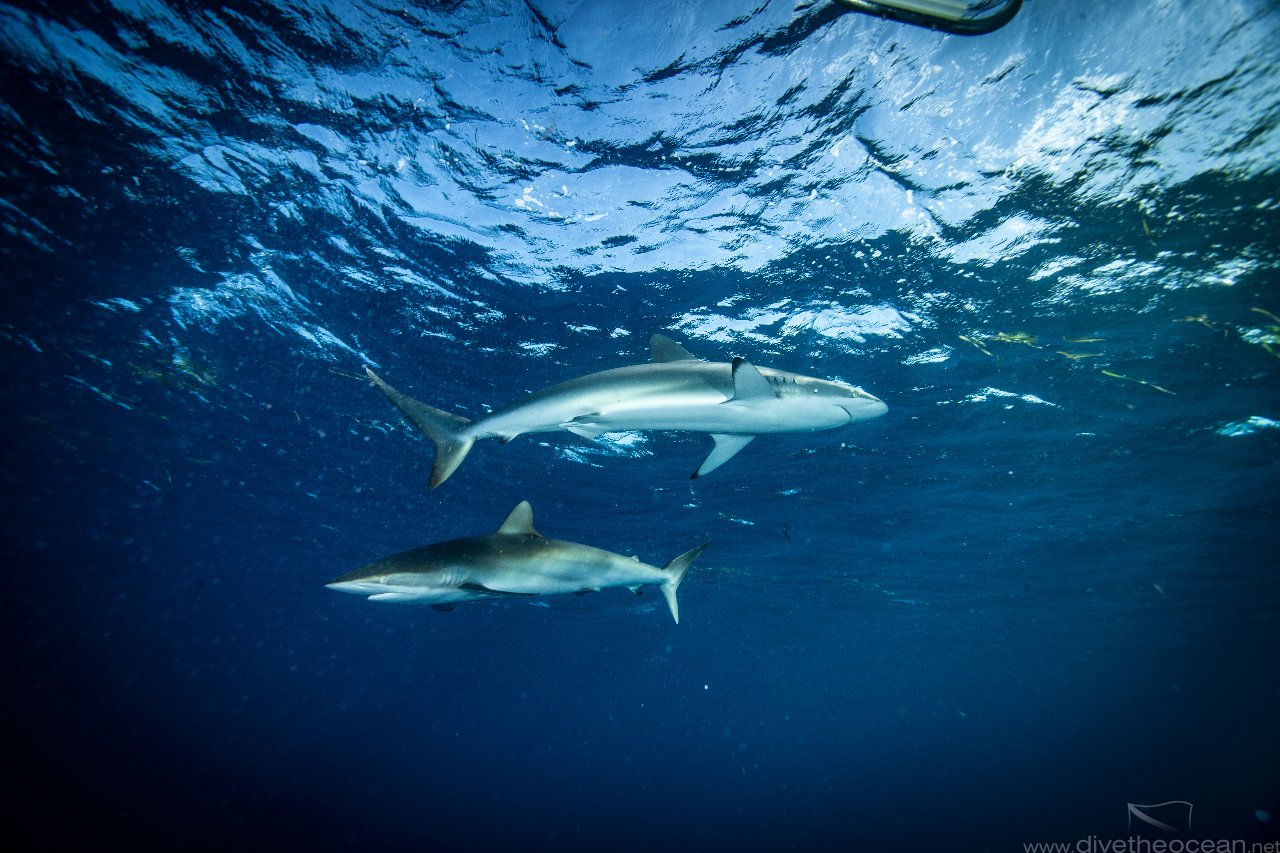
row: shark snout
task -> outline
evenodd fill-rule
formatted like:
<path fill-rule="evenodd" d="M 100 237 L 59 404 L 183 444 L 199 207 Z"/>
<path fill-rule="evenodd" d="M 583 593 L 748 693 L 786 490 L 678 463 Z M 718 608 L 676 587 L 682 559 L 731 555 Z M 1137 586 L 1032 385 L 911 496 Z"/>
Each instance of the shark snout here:
<path fill-rule="evenodd" d="M 361 595 L 370 595 L 386 588 L 376 581 L 339 578 L 326 584 L 326 588 L 337 591 Z"/>
<path fill-rule="evenodd" d="M 837 404 L 847 412 L 851 423 L 870 419 L 884 415 L 887 411 L 888 407 L 883 401 L 859 388 L 852 388 L 853 394 L 851 398 L 842 400 Z"/>

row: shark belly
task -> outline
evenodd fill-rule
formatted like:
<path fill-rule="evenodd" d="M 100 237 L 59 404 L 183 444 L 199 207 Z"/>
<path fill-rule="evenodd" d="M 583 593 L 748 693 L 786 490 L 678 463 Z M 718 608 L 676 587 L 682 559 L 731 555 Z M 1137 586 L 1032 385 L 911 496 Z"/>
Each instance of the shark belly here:
<path fill-rule="evenodd" d="M 704 432 L 716 434 L 757 435 L 776 433 L 805 432 L 834 428 L 850 422 L 845 410 L 827 404 L 807 405 L 808 401 L 795 401 L 786 399 L 744 402 L 732 399 L 711 400 L 690 395 L 683 398 L 669 397 L 656 401 L 619 407 L 593 415 L 589 414 L 578 417 L 565 428 L 580 427 L 605 432 L 636 430 Z"/>

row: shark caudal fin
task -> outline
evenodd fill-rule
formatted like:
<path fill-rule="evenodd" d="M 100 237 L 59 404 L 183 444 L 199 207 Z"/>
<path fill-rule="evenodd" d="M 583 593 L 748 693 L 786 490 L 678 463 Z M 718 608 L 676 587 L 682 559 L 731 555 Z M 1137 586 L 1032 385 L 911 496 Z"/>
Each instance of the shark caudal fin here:
<path fill-rule="evenodd" d="M 686 571 L 710 543 L 705 543 L 677 557 L 664 567 L 664 571 L 668 572 L 670 576 L 668 580 L 661 584 L 660 588 L 665 598 L 675 622 L 679 624 L 679 611 L 676 593 Z"/>
<path fill-rule="evenodd" d="M 470 420 L 432 407 L 402 393 L 386 383 L 366 365 L 365 371 L 369 378 L 384 394 L 435 446 L 435 457 L 430 479 L 430 487 L 435 488 L 445 481 L 456 469 L 467 455 L 475 439 L 463 431 Z"/>

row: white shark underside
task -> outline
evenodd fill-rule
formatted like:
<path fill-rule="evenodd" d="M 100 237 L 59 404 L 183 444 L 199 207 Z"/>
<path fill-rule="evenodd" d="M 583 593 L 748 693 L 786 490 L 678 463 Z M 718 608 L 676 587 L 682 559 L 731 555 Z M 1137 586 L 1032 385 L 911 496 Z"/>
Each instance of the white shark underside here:
<path fill-rule="evenodd" d="M 731 363 L 699 361 L 672 340 L 656 334 L 651 341 L 652 362 L 590 374 L 538 391 L 474 421 L 429 406 L 392 388 L 366 366 L 366 373 L 401 412 L 435 443 L 436 455 L 430 482 L 432 489 L 445 481 L 458 467 L 477 438 L 497 438 L 505 442 L 523 434 L 566 430 L 591 439 L 605 432 L 637 430 L 697 431 L 712 434 L 716 447 L 692 476 L 703 476 L 730 459 L 757 435 L 824 430 L 880 416 L 888 409 L 883 402 L 859 388 L 844 383 L 754 366 L 740 357 Z"/>
<path fill-rule="evenodd" d="M 676 592 L 688 568 L 707 546 L 705 544 L 684 553 L 662 568 L 592 546 L 544 538 L 533 527 L 531 506 L 527 501 L 519 503 L 497 531 L 490 534 L 447 541 L 407 551 L 370 563 L 327 584 L 330 589 L 367 596 L 371 601 L 428 604 L 438 609 L 450 609 L 458 601 L 594 592 L 611 587 L 627 587 L 638 593 L 642 585 L 658 585 L 677 625 L 680 619 Z"/>

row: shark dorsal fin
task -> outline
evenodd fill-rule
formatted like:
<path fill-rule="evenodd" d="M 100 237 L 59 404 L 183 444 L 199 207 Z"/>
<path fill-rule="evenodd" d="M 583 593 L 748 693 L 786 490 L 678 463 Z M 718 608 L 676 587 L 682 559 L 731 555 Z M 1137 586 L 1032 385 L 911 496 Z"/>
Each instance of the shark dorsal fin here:
<path fill-rule="evenodd" d="M 533 513 L 529 501 L 521 501 L 511 512 L 506 519 L 498 529 L 496 533 L 503 534 L 532 535 L 541 536 L 533 527 Z"/>
<path fill-rule="evenodd" d="M 651 339 L 651 362 L 660 363 L 689 360 L 697 360 L 695 356 L 688 352 L 682 345 L 667 337 L 656 333 Z"/>
<path fill-rule="evenodd" d="M 757 368 L 744 358 L 735 357 L 732 363 L 732 376 L 734 387 L 734 400 L 759 400 L 776 398 L 777 394 L 774 388 Z"/>

